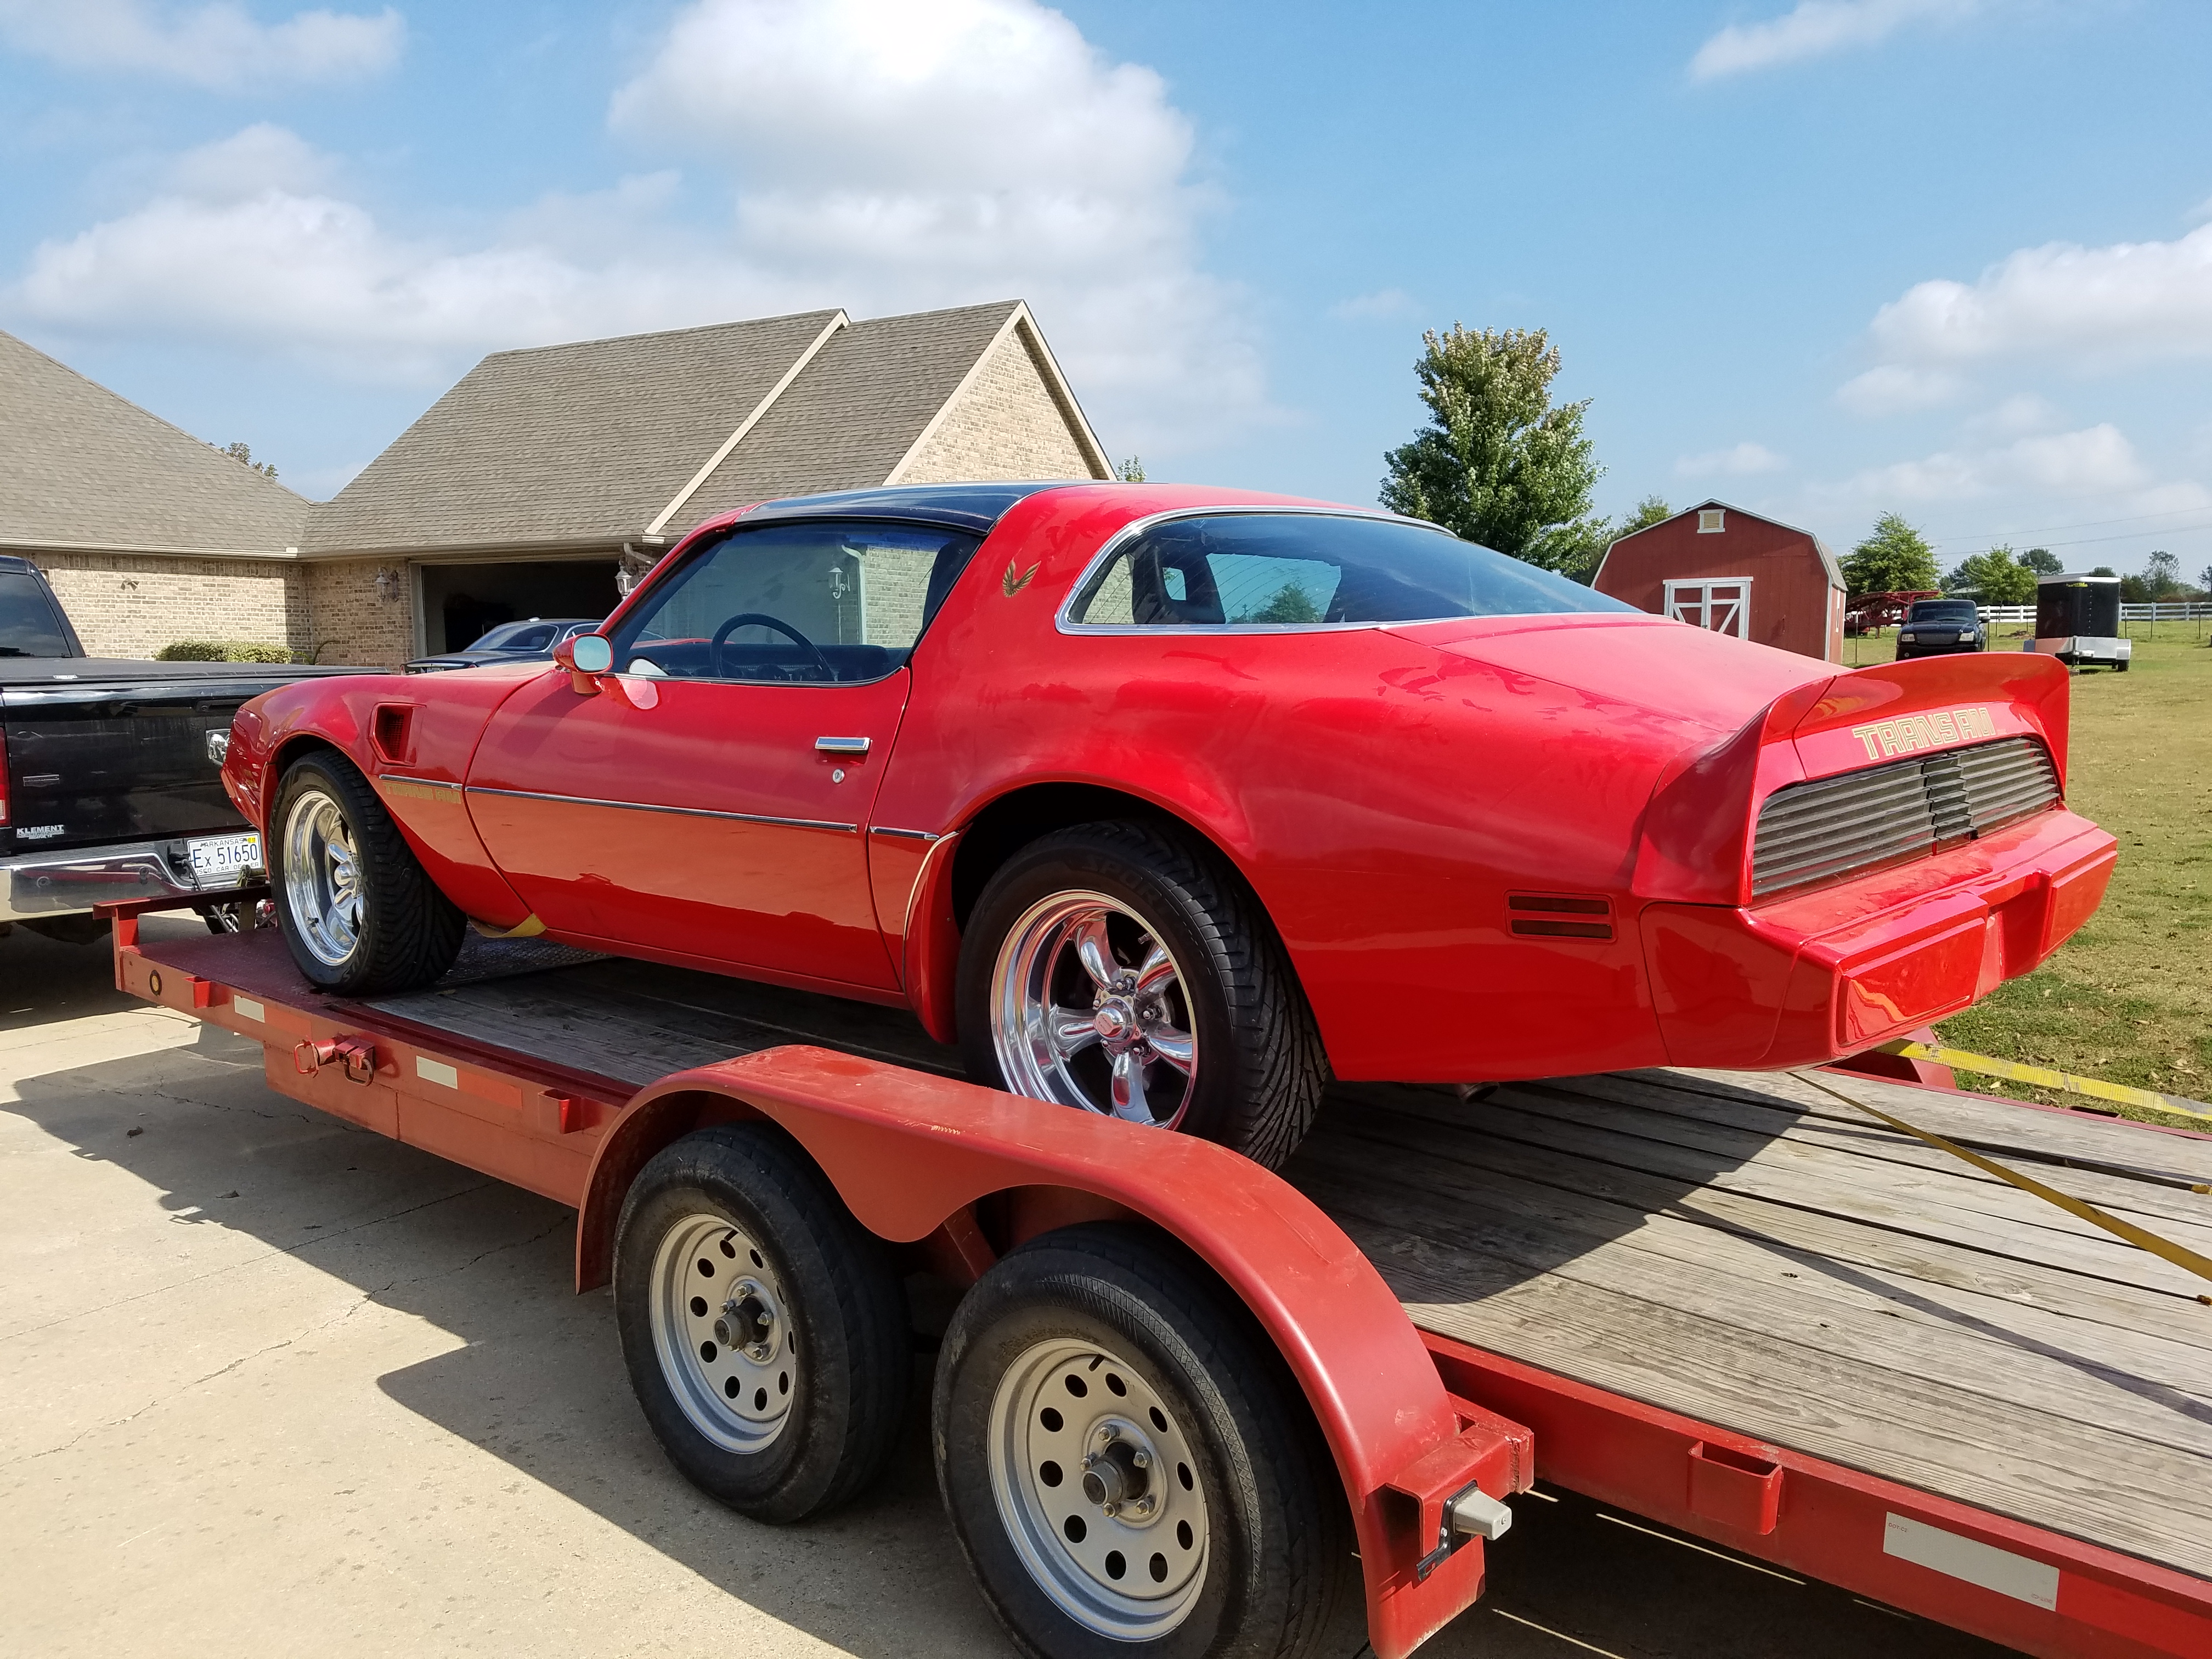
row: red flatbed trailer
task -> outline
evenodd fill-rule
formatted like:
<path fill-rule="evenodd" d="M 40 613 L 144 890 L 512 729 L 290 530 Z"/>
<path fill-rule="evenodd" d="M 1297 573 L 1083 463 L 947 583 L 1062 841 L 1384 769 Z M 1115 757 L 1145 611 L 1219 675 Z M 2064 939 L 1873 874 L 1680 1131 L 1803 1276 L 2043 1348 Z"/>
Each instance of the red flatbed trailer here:
<path fill-rule="evenodd" d="M 805 1150 L 861 1226 L 908 1251 L 908 1263 L 972 1285 L 1017 1246 L 1068 1224 L 1112 1218 L 1163 1230 L 1197 1254 L 1275 1343 L 1324 1437 L 1352 1513 L 1374 1651 L 1397 1659 L 1478 1599 L 1500 1500 L 1542 1480 L 1883 1602 L 2040 1656 L 2212 1655 L 2212 1315 L 2190 1278 L 1850 1113 L 1790 1079 L 1653 1072 L 1511 1086 L 1471 1103 L 1436 1090 L 1344 1090 L 1281 1177 L 1212 1146 L 979 1089 L 947 1076 L 949 1057 L 902 1015 L 524 941 L 475 942 L 439 988 L 359 1004 L 319 995 L 297 975 L 276 932 L 142 944 L 134 905 L 113 906 L 118 988 L 261 1042 L 270 1085 L 293 1098 L 577 1208 L 577 1288 L 606 1283 L 625 1189 L 654 1152 L 707 1125 L 772 1120 Z M 1843 1074 L 1837 1085 L 1963 1142 L 2061 1170 L 2072 1189 L 2203 1250 L 2212 1246 L 2212 1139 Z"/>

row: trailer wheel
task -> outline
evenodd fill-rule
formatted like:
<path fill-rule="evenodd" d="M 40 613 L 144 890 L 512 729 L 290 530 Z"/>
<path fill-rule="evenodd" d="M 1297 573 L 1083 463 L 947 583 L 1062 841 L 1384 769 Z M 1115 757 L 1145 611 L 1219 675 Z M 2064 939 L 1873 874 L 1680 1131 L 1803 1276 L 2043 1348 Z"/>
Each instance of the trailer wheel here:
<path fill-rule="evenodd" d="M 295 964 L 313 986 L 351 995 L 410 989 L 435 981 L 451 966 L 460 946 L 466 920 L 430 879 L 372 787 L 349 761 L 321 751 L 305 757 L 287 768 L 279 785 L 266 847 L 277 921 Z"/>
<path fill-rule="evenodd" d="M 701 1490 L 756 1520 L 794 1522 L 845 1503 L 878 1474 L 893 1449 L 913 1364 L 902 1286 L 881 1243 L 859 1225 L 813 1164 L 773 1125 L 750 1123 L 708 1127 L 674 1142 L 646 1164 L 626 1195 L 616 1241 L 614 1285 L 618 1330 L 633 1388 L 650 1425 L 676 1468 Z"/>
<path fill-rule="evenodd" d="M 940 1351 L 933 1402 L 933 1437 L 941 1493 L 969 1565 L 995 1613 L 1024 1653 L 1054 1659 L 1305 1653 L 1328 1632 L 1349 1569 L 1348 1516 L 1317 1431 L 1288 1374 L 1243 1310 L 1176 1246 L 1135 1227 L 1102 1224 L 1060 1230 L 1010 1254 L 960 1304 Z"/>

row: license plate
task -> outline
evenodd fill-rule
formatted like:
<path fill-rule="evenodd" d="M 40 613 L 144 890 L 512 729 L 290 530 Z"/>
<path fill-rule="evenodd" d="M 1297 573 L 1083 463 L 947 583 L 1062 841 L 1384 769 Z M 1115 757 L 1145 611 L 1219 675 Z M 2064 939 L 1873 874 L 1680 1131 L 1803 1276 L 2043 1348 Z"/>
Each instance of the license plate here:
<path fill-rule="evenodd" d="M 188 841 L 188 853 L 196 884 L 204 888 L 240 884 L 249 872 L 258 874 L 264 866 L 258 834 L 249 832 Z"/>

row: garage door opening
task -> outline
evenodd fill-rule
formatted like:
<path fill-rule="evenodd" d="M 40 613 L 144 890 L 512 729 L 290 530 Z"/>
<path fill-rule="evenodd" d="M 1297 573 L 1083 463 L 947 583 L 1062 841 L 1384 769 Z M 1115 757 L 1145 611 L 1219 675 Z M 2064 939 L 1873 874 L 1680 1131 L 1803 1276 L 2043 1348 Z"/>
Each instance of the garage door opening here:
<path fill-rule="evenodd" d="M 427 654 L 466 648 L 489 629 L 504 623 L 531 618 L 596 620 L 607 615 L 618 601 L 616 559 L 422 565 L 423 642 Z"/>

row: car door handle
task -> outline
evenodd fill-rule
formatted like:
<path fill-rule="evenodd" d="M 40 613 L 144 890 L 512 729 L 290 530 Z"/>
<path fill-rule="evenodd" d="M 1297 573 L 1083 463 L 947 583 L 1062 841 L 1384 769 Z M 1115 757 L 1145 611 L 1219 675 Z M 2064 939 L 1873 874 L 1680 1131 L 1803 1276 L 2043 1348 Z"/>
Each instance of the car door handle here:
<path fill-rule="evenodd" d="M 871 750 L 872 739 L 865 736 L 853 737 L 821 736 L 815 740 L 814 748 L 819 753 L 842 756 L 865 756 Z"/>

